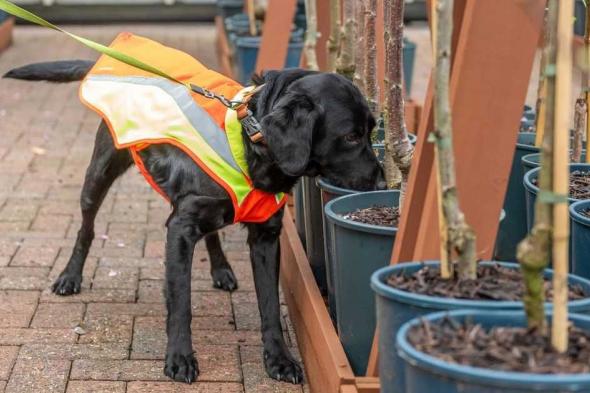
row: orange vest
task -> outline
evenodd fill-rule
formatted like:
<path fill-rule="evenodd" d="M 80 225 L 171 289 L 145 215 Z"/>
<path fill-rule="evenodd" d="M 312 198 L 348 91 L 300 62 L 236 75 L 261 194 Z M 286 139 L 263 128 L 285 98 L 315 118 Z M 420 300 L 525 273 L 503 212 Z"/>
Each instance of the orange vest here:
<path fill-rule="evenodd" d="M 168 196 L 160 189 L 146 169 L 138 152 L 152 144 L 171 144 L 182 150 L 214 180 L 228 192 L 234 207 L 234 222 L 264 222 L 276 213 L 286 202 L 285 194 L 271 194 L 254 188 L 249 175 L 245 156 L 241 125 L 234 110 L 228 109 L 218 101 L 201 96 L 190 91 L 184 86 L 125 64 L 103 55 L 87 75 L 80 87 L 80 97 L 82 102 L 101 116 L 108 126 L 117 149 L 129 149 L 138 168 L 152 187 L 168 200 Z M 122 33 L 112 42 L 111 47 L 156 67 L 183 82 L 189 82 L 231 99 L 238 99 L 252 88 L 244 88 L 236 82 L 218 73 L 208 69 L 191 56 L 148 39 L 127 33 Z"/>

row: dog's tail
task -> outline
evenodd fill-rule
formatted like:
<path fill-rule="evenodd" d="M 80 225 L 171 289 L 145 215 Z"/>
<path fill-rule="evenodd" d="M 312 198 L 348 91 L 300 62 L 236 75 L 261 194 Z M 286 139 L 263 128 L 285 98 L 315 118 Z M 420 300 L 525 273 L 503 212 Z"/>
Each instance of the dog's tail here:
<path fill-rule="evenodd" d="M 69 60 L 67 61 L 58 61 L 35 63 L 13 69 L 7 72 L 3 77 L 8 78 L 33 81 L 46 81 L 60 83 L 64 83 L 82 80 L 96 62 L 85 60 Z"/>

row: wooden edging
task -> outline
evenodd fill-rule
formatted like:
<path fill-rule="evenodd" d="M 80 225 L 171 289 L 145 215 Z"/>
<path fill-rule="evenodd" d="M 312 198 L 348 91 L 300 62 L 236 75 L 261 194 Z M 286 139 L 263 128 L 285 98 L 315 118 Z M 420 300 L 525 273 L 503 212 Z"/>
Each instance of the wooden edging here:
<path fill-rule="evenodd" d="M 290 317 L 294 327 L 300 352 L 306 368 L 306 376 L 312 392 L 331 393 L 345 392 L 350 393 L 357 393 L 355 377 L 336 333 L 324 302 L 316 283 L 298 234 L 291 213 L 286 209 L 283 222 L 284 226 L 281 235 L 281 284 L 288 307 Z"/>
<path fill-rule="evenodd" d="M 10 46 L 12 42 L 12 34 L 14 23 L 14 18 L 11 17 L 6 20 L 0 24 L 0 53 Z"/>

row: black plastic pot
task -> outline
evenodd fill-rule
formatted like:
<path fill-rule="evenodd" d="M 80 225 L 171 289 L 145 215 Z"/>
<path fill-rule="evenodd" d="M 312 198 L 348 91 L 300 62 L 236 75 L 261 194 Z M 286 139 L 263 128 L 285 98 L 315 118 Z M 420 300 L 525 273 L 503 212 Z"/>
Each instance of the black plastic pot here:
<path fill-rule="evenodd" d="M 339 336 L 355 375 L 364 375 L 376 326 L 375 300 L 369 284 L 372 273 L 376 270 L 389 264 L 397 228 L 368 225 L 345 219 L 343 215 L 359 209 L 375 206 L 396 206 L 399 202 L 399 191 L 374 191 L 342 196 L 331 201 L 325 206 L 327 238 L 331 240 L 328 246 L 330 269 L 333 273 L 335 290 L 337 322 Z"/>
<path fill-rule="evenodd" d="M 532 153 L 536 153 L 540 150 L 534 146 L 535 133 L 519 133 L 517 143 L 514 154 L 503 208 L 507 215 L 500 225 L 495 250 L 495 260 L 510 261 L 516 260 L 516 250 L 517 244 L 527 235 L 526 207 L 525 192 L 522 181 L 524 174 L 521 163 L 522 156 Z"/>
<path fill-rule="evenodd" d="M 304 217 L 303 196 L 303 192 L 301 184 L 302 180 L 299 180 L 296 184 L 293 189 L 293 194 L 295 217 L 295 223 L 297 230 L 299 236 L 304 248 L 306 243 L 305 240 L 305 221 Z"/>
<path fill-rule="evenodd" d="M 572 273 L 587 279 L 590 278 L 590 217 L 582 213 L 590 210 L 590 200 L 585 200 L 576 202 L 570 205 L 571 235 L 571 249 Z"/>
<path fill-rule="evenodd" d="M 244 0 L 217 0 L 217 12 L 224 20 L 227 18 L 239 13 L 242 13 L 244 9 Z"/>

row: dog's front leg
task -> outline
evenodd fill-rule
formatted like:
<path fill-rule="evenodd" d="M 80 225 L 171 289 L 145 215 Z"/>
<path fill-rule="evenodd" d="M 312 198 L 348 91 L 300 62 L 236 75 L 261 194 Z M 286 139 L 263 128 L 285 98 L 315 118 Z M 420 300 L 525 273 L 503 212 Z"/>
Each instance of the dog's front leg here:
<path fill-rule="evenodd" d="M 166 262 L 166 290 L 167 322 L 166 329 L 168 338 L 164 371 L 165 375 L 175 380 L 188 383 L 195 381 L 199 372 L 192 346 L 191 327 L 192 314 L 191 309 L 191 271 L 193 255 L 196 242 L 203 236 L 200 231 L 194 216 L 195 214 L 191 198 L 185 198 L 175 208 L 167 223 Z"/>
<path fill-rule="evenodd" d="M 272 378 L 297 384 L 303 381 L 303 372 L 297 361 L 291 355 L 284 340 L 281 324 L 280 308 L 278 288 L 280 253 L 279 238 L 282 225 L 282 210 L 266 222 L 261 224 L 248 224 L 248 237 L 256 291 L 261 319 L 261 329 L 264 348 L 264 362 L 267 373 Z"/>

